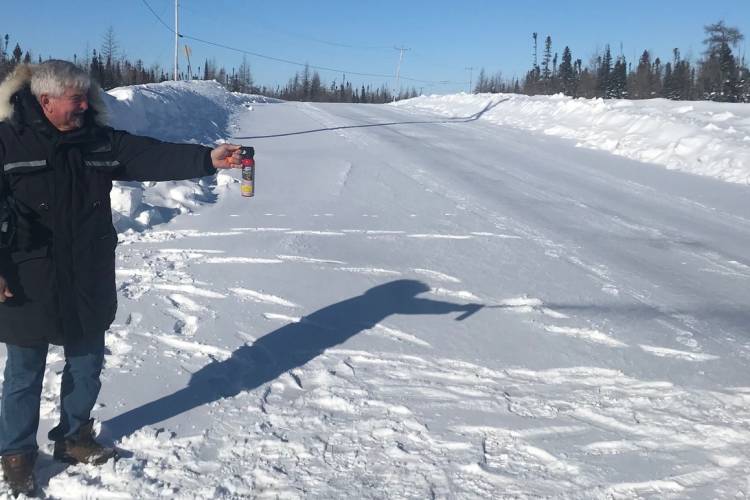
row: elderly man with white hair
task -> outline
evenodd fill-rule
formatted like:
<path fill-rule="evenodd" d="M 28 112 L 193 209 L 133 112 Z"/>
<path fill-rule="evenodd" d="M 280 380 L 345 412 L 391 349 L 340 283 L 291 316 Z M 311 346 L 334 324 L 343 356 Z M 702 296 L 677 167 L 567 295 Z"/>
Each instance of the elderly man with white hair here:
<path fill-rule="evenodd" d="M 0 86 L 0 297 L 0 342 L 6 343 L 7 355 L 0 411 L 0 452 L 5 479 L 12 494 L 33 494 L 41 392 L 49 343 L 64 346 L 65 366 L 62 374 L 59 424 L 48 433 L 54 444 L 54 458 L 69 463 L 101 464 L 116 456 L 115 450 L 95 441 L 90 413 L 98 397 L 104 354 L 104 334 L 114 319 L 117 306 L 115 278 L 115 251 L 117 236 L 112 224 L 109 194 L 113 180 L 153 181 L 186 179 L 215 174 L 217 169 L 240 166 L 239 145 L 224 144 L 214 149 L 198 145 L 167 143 L 106 127 L 98 88 L 84 71 L 66 61 L 52 60 L 36 65 L 21 65 Z"/>

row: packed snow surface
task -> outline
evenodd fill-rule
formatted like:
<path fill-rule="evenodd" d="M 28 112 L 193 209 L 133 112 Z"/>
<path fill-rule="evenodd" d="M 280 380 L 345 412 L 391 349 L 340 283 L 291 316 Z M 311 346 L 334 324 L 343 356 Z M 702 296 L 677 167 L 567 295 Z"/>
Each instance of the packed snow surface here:
<path fill-rule="evenodd" d="M 396 105 L 405 109 L 427 110 L 451 117 L 470 115 L 483 107 L 488 107 L 480 118 L 499 125 L 533 131 L 574 140 L 578 146 L 603 150 L 625 157 L 736 183 L 750 184 L 750 104 L 729 104 L 700 101 L 692 102 L 657 99 L 636 101 L 631 100 L 576 99 L 561 95 L 532 97 L 512 94 L 442 95 L 423 96 L 400 102 Z"/>
<path fill-rule="evenodd" d="M 117 272 L 120 308 L 109 333 L 102 394 L 94 413 L 103 439 L 123 449 L 121 460 L 99 467 L 55 464 L 45 435 L 58 419 L 62 350 L 52 348 L 43 392 L 39 481 L 48 498 L 580 498 L 587 499 L 744 498 L 750 495 L 750 256 L 749 187 L 641 163 L 621 156 L 577 146 L 576 141 L 527 130 L 536 122 L 539 132 L 559 127 L 605 138 L 618 127 L 635 152 L 650 148 L 674 155 L 663 143 L 665 122 L 680 124 L 684 139 L 708 135 L 729 149 L 698 148 L 681 158 L 691 166 L 703 155 L 725 160 L 736 173 L 746 168 L 746 146 L 695 125 L 721 112 L 740 136 L 745 107 L 649 102 L 630 105 L 549 98 L 462 96 L 417 99 L 397 106 L 262 102 L 264 98 L 229 94 L 212 82 L 146 85 L 114 90 L 109 103 L 115 125 L 166 139 L 207 143 L 224 140 L 256 146 L 258 166 L 257 197 L 241 198 L 236 172 L 180 183 L 118 185 L 113 194 L 120 237 Z M 581 107 L 573 128 L 571 114 L 553 111 Z M 641 132 L 631 128 L 628 121 L 636 114 Z"/>

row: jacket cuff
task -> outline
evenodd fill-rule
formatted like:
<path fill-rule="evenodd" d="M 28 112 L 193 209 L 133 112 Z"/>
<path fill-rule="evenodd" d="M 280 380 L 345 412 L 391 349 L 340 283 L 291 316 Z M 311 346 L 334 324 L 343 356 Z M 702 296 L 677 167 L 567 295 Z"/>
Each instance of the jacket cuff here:
<path fill-rule="evenodd" d="M 211 157 L 211 153 L 212 149 L 207 147 L 206 146 L 206 150 L 204 160 L 204 171 L 206 176 L 216 174 L 218 170 L 214 166 Z"/>

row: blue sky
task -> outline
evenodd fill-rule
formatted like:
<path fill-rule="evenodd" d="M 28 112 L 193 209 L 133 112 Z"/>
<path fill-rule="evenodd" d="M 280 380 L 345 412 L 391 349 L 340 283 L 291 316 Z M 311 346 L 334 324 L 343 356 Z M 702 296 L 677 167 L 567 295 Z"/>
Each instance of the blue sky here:
<path fill-rule="evenodd" d="M 638 57 L 645 48 L 664 59 L 671 58 L 672 48 L 679 47 L 685 57 L 698 58 L 702 51 L 703 25 L 721 19 L 741 29 L 750 39 L 750 2 L 746 0 L 726 0 L 719 2 L 684 0 L 611 2 L 587 0 L 511 2 L 480 0 L 469 2 L 443 1 L 301 1 L 181 0 L 181 33 L 278 58 L 345 70 L 353 84 L 394 84 L 391 78 L 353 76 L 351 72 L 394 75 L 399 55 L 394 46 L 408 47 L 401 70 L 402 76 L 429 82 L 402 82 L 430 93 L 454 92 L 468 88 L 469 72 L 465 67 L 485 68 L 490 74 L 500 70 L 505 77 L 522 76 L 530 66 L 532 58 L 531 32 L 539 32 L 540 42 L 549 34 L 553 38 L 553 51 L 560 52 L 568 44 L 576 57 L 585 62 L 608 42 L 616 54 L 622 45 L 624 55 L 630 60 Z M 17 42 L 37 56 L 71 59 L 99 46 L 108 26 L 112 26 L 123 52 L 130 58 L 171 68 L 173 55 L 173 37 L 140 0 L 68 0 L 64 2 L 48 0 L 12 1 L 3 4 L 0 33 L 10 33 L 12 47 Z M 256 84 L 283 85 L 299 67 L 248 55 Z M 239 66 L 243 55 L 239 53 L 188 40 L 193 52 L 193 67 L 202 66 L 206 57 L 213 57 L 228 68 Z M 173 25 L 173 0 L 146 0 L 168 25 Z M 341 80 L 340 72 L 320 71 L 323 81 Z M 742 52 L 750 45 L 746 39 Z"/>

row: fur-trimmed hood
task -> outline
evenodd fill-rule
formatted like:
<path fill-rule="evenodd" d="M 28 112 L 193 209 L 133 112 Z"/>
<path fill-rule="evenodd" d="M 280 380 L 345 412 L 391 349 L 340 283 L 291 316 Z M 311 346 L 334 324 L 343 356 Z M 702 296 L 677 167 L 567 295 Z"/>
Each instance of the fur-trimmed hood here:
<path fill-rule="evenodd" d="M 15 104 L 12 99 L 14 95 L 30 84 L 32 76 L 37 66 L 32 64 L 20 64 L 0 85 L 0 121 L 12 120 L 15 112 Z M 101 89 L 96 83 L 92 81 L 88 93 L 89 110 L 95 124 L 102 126 L 107 126 L 107 109 L 100 95 Z"/>

